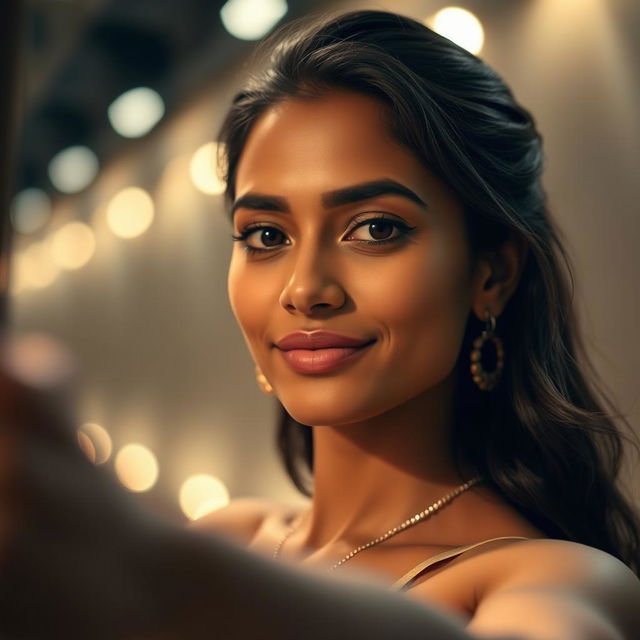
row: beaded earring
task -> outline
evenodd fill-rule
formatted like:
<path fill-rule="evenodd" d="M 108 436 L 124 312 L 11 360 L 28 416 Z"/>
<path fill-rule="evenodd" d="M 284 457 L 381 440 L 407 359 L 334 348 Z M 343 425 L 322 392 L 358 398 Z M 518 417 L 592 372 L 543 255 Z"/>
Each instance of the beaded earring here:
<path fill-rule="evenodd" d="M 496 387 L 502 372 L 504 365 L 504 347 L 502 341 L 495 333 L 496 319 L 487 308 L 485 311 L 485 319 L 486 325 L 480 336 L 474 340 L 471 355 L 471 361 L 470 370 L 472 375 L 472 379 L 481 390 L 486 391 L 492 390 Z M 496 365 L 493 371 L 485 371 L 482 362 L 482 351 L 483 347 L 487 341 L 492 341 L 495 347 Z"/>

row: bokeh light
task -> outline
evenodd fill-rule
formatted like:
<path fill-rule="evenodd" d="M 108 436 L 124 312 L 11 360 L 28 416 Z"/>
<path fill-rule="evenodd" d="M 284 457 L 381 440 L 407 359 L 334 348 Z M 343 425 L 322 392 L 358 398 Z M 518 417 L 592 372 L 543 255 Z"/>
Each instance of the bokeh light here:
<path fill-rule="evenodd" d="M 258 40 L 272 29 L 287 12 L 288 6 L 286 0 L 228 0 L 220 10 L 221 21 L 228 32 L 236 38 L 244 40 Z"/>
<path fill-rule="evenodd" d="M 78 429 L 77 434 L 77 440 L 80 448 L 86 456 L 92 463 L 96 462 L 97 453 L 94 445 L 91 439 L 85 433 Z"/>
<path fill-rule="evenodd" d="M 139 236 L 147 230 L 153 221 L 154 213 L 154 204 L 150 195 L 144 190 L 138 187 L 127 187 L 116 194 L 107 205 L 107 223 L 111 231 L 117 236 L 128 239 Z"/>
<path fill-rule="evenodd" d="M 142 444 L 134 443 L 126 445 L 120 449 L 115 458 L 115 470 L 119 480 L 128 489 L 135 492 L 143 492 L 148 490 L 155 485 L 159 472 L 157 460 L 153 452 Z"/>
<path fill-rule="evenodd" d="M 76 371 L 76 361 L 66 346 L 59 341 L 46 334 L 38 332 L 31 333 L 18 333 L 10 340 L 5 341 L 3 357 L 3 369 L 20 383 L 41 390 L 59 389 L 61 384 L 70 380 Z"/>
<path fill-rule="evenodd" d="M 38 188 L 26 188 L 15 195 L 12 202 L 11 211 L 11 220 L 13 228 L 18 232 L 24 234 L 29 234 L 39 230 L 48 222 L 51 216 L 51 201 L 46 192 Z"/>
<path fill-rule="evenodd" d="M 484 30 L 478 18 L 472 13 L 465 9 L 457 7 L 445 7 L 436 13 L 431 23 L 431 28 L 438 33 L 474 54 L 478 54 L 481 50 L 484 42 Z"/>
<path fill-rule="evenodd" d="M 78 430 L 78 439 L 81 446 L 90 459 L 96 464 L 102 464 L 108 460 L 112 452 L 112 441 L 110 436 L 104 427 L 97 423 L 87 422 L 82 425 Z"/>
<path fill-rule="evenodd" d="M 194 185 L 202 192 L 209 195 L 216 195 L 224 193 L 225 189 L 225 184 L 218 177 L 216 171 L 217 144 L 212 142 L 203 145 L 196 150 L 192 157 L 190 164 L 190 176 Z"/>
<path fill-rule="evenodd" d="M 71 270 L 80 268 L 88 262 L 93 255 L 95 251 L 96 242 L 94 234 L 91 228 L 85 224 L 80 222 L 72 222 L 66 224 L 55 232 L 51 240 L 51 254 L 56 263 L 63 269 Z"/>
<path fill-rule="evenodd" d="M 204 474 L 197 474 L 186 479 L 181 486 L 179 494 L 179 502 L 182 510 L 189 519 L 195 520 L 228 504 L 229 502 L 229 493 L 227 488 L 222 481 L 212 475 Z"/>
<path fill-rule="evenodd" d="M 49 178 L 56 189 L 63 193 L 72 194 L 83 190 L 93 181 L 99 170 L 99 162 L 94 152 L 86 146 L 73 146 L 61 151 L 50 161 L 48 169 Z"/>
<path fill-rule="evenodd" d="M 108 108 L 108 118 L 115 131 L 124 137 L 131 138 L 141 137 L 151 130 L 163 117 L 165 110 L 165 105 L 160 95 L 152 89 L 147 87 L 137 87 L 124 93 L 114 100 Z"/>
<path fill-rule="evenodd" d="M 54 261 L 51 254 L 49 244 L 46 240 L 34 242 L 25 249 L 22 253 L 15 256 L 15 267 L 16 273 L 14 274 L 18 281 L 20 287 L 36 289 L 43 288 L 51 284 L 56 278 L 60 271 L 59 267 Z"/>

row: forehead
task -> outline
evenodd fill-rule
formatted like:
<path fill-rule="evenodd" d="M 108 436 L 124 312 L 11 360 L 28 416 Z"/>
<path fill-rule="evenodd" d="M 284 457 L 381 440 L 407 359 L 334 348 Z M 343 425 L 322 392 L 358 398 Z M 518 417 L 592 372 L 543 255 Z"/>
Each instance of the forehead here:
<path fill-rule="evenodd" d="M 320 190 L 385 176 L 416 184 L 425 181 L 427 171 L 411 152 L 393 139 L 388 132 L 383 103 L 373 97 L 349 91 L 335 91 L 319 98 L 307 99 L 288 99 L 266 110 L 253 125 L 241 156 L 236 175 L 236 196 L 253 189 L 281 190 L 316 189 Z"/>

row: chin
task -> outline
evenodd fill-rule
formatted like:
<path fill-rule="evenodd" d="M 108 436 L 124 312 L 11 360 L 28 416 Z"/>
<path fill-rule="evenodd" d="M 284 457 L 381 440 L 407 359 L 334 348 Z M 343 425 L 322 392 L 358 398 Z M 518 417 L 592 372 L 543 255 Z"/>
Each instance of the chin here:
<path fill-rule="evenodd" d="M 363 421 L 392 409 L 397 403 L 379 396 L 374 398 L 363 395 L 356 396 L 351 393 L 348 398 L 341 394 L 333 394 L 329 397 L 325 394 L 312 394 L 307 392 L 303 395 L 297 394 L 291 398 L 287 398 L 285 393 L 279 400 L 293 419 L 302 424 L 310 426 L 343 426 Z M 304 397 L 304 402 L 300 401 L 300 397 Z"/>

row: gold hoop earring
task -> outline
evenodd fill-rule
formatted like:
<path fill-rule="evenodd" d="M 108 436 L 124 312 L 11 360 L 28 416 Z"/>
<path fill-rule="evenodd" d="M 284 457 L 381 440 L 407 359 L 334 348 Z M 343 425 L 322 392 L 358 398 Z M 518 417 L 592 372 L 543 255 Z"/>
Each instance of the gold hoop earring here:
<path fill-rule="evenodd" d="M 486 325 L 480 336 L 474 340 L 471 355 L 471 363 L 470 370 L 472 375 L 472 379 L 481 390 L 486 391 L 492 390 L 496 387 L 502 372 L 504 365 L 504 347 L 501 339 L 495 333 L 496 319 L 487 308 L 485 311 L 485 319 Z M 482 364 L 482 349 L 485 343 L 490 340 L 493 341 L 496 351 L 496 366 L 494 370 L 489 372 L 485 371 Z"/>
<path fill-rule="evenodd" d="M 256 364 L 255 371 L 256 379 L 262 391 L 267 394 L 273 394 L 273 388 L 270 384 L 267 379 L 262 372 L 260 368 Z"/>

